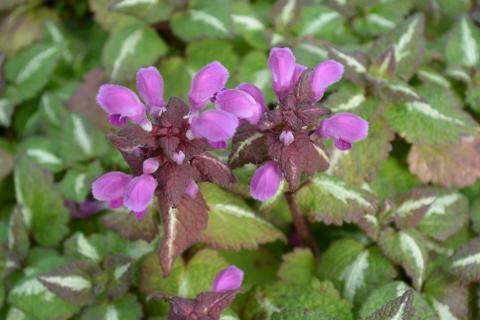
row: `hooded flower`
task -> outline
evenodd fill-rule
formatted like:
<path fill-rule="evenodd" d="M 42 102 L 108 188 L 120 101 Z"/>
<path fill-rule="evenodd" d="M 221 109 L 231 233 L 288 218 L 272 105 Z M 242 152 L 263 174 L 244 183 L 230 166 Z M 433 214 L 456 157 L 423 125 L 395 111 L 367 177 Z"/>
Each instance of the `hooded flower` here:
<path fill-rule="evenodd" d="M 219 272 L 216 276 L 213 282 L 211 291 L 216 292 L 223 292 L 231 290 L 237 290 L 240 288 L 243 281 L 244 274 L 242 270 L 237 267 L 233 265 Z"/>
<path fill-rule="evenodd" d="M 273 48 L 270 53 L 268 63 L 272 76 L 272 87 L 278 98 L 278 104 L 274 110 L 264 112 L 257 124 L 242 124 L 233 139 L 233 146 L 229 161 L 232 169 L 249 162 L 261 165 L 254 174 L 251 181 L 251 196 L 264 202 L 274 196 L 278 191 L 282 178 L 287 179 L 291 193 L 299 188 L 302 174 L 311 176 L 317 171 L 325 171 L 329 165 L 328 154 L 321 139 L 333 138 L 338 149 L 345 150 L 351 148 L 351 143 L 365 138 L 368 132 L 368 123 L 356 115 L 348 113 L 341 113 L 325 119 L 331 111 L 318 104 L 328 87 L 341 79 L 344 69 L 341 64 L 333 60 L 327 60 L 321 63 L 311 70 L 304 66 L 297 63 L 295 57 L 289 48 Z"/>

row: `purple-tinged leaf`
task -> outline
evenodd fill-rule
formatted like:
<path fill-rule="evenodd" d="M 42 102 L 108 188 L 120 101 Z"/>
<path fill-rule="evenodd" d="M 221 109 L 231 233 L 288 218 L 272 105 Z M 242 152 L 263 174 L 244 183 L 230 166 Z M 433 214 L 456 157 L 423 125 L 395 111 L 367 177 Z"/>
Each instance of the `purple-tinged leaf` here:
<path fill-rule="evenodd" d="M 162 241 L 158 253 L 163 273 L 165 277 L 169 275 L 176 258 L 181 255 L 184 250 L 188 248 L 199 240 L 201 233 L 207 226 L 208 220 L 208 209 L 201 193 L 198 193 L 194 200 L 187 196 L 182 197 L 176 206 L 171 206 L 170 202 L 161 194 L 159 194 L 159 201 L 164 231 Z M 182 193 L 184 192 L 185 188 L 183 188 Z"/>
<path fill-rule="evenodd" d="M 202 154 L 194 157 L 191 162 L 192 165 L 196 170 L 199 179 L 195 179 L 198 181 L 206 181 L 222 185 L 229 185 L 233 183 L 235 179 L 228 166 L 218 159 L 209 153 L 207 152 Z"/>
<path fill-rule="evenodd" d="M 124 239 L 132 241 L 139 240 L 143 240 L 151 243 L 156 237 L 158 233 L 158 210 L 155 205 L 150 206 L 144 219 L 139 221 L 136 217 L 126 210 L 119 210 L 109 213 L 102 218 L 102 223 L 104 227 L 117 233 Z"/>
<path fill-rule="evenodd" d="M 72 262 L 55 270 L 42 275 L 38 278 L 40 282 L 56 295 L 70 303 L 83 306 L 94 303 L 96 299 L 96 286 L 98 285 L 96 282 L 95 277 L 101 270 L 93 263 L 82 261 L 78 261 L 76 262 Z"/>
<path fill-rule="evenodd" d="M 193 175 L 192 171 L 192 167 L 188 164 L 178 165 L 175 163 L 169 161 L 164 163 L 162 167 L 158 171 L 156 177 L 159 184 L 158 188 L 160 193 L 168 200 L 171 205 L 176 206 L 181 200 L 189 183 L 191 182 Z"/>
<path fill-rule="evenodd" d="M 480 281 L 480 238 L 474 238 L 466 245 L 462 247 L 451 257 L 451 261 L 450 272 L 465 282 Z"/>
<path fill-rule="evenodd" d="M 240 126 L 232 140 L 233 146 L 229 158 L 229 163 L 232 168 L 237 168 L 247 163 L 259 164 L 267 160 L 268 158 L 265 139 L 266 135 L 258 130 L 255 126 L 249 124 L 245 124 Z"/>
<path fill-rule="evenodd" d="M 107 293 L 113 300 L 122 296 L 127 292 L 130 287 L 132 280 L 134 264 L 134 260 L 126 255 L 120 254 L 115 254 L 106 258 L 103 264 L 103 268 L 108 274 Z"/>

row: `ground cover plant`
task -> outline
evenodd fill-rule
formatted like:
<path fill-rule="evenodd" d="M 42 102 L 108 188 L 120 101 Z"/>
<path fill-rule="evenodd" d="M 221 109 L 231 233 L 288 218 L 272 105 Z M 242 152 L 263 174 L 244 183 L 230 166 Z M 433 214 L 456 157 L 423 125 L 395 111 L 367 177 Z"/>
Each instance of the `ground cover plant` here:
<path fill-rule="evenodd" d="M 0 319 L 326 319 L 440 319 L 478 319 L 480 315 L 480 79 L 480 3 L 467 0 L 97 0 L 5 0 L 0 5 Z"/>

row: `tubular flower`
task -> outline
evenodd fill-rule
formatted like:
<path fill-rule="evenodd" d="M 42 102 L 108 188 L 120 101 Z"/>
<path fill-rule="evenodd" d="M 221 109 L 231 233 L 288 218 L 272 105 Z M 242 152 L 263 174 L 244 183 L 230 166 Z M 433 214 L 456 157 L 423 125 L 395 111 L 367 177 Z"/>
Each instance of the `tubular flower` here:
<path fill-rule="evenodd" d="M 344 70 L 343 65 L 333 60 L 328 60 L 321 63 L 312 70 L 298 63 L 290 48 L 273 48 L 270 53 L 268 63 L 272 76 L 272 87 L 278 98 L 277 106 L 272 110 L 264 112 L 256 124 L 244 123 L 239 127 L 233 139 L 233 146 L 229 161 L 232 168 L 239 167 L 246 163 L 263 164 L 255 173 L 251 181 L 251 194 L 253 198 L 263 201 L 270 199 L 277 193 L 283 178 L 287 180 L 291 192 L 299 188 L 302 175 L 312 176 L 316 171 L 325 171 L 329 165 L 328 154 L 323 145 L 322 139 L 335 139 L 335 145 L 338 149 L 345 150 L 351 148 L 351 143 L 365 138 L 368 133 L 368 122 L 353 114 L 341 113 L 326 118 L 330 111 L 318 103 L 329 86 L 340 80 Z"/>

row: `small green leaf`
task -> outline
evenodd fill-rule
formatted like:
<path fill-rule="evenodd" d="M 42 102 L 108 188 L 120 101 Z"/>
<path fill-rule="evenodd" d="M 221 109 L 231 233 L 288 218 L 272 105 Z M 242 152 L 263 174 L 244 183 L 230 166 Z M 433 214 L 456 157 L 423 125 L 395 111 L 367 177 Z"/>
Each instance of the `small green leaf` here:
<path fill-rule="evenodd" d="M 91 189 L 91 185 L 94 180 L 100 176 L 103 171 L 101 165 L 97 162 L 93 162 L 86 167 L 82 168 L 73 169 L 69 170 L 65 176 L 60 183 L 59 187 L 65 198 L 78 202 L 83 202 L 89 194 Z"/>
<path fill-rule="evenodd" d="M 473 24 L 467 16 L 463 16 L 458 21 L 450 33 L 446 47 L 446 53 L 447 61 L 450 65 L 470 68 L 478 66 L 480 61 L 480 57 L 479 53 L 480 47 L 480 31 L 477 26 Z"/>
<path fill-rule="evenodd" d="M 392 300 L 388 302 L 379 309 L 369 316 L 366 320 L 396 320 L 394 319 L 412 320 L 415 313 L 415 310 L 413 306 L 414 294 L 414 290 L 408 290 L 399 297 Z"/>
<path fill-rule="evenodd" d="M 410 290 L 413 291 L 413 306 L 415 312 L 412 318 L 404 318 L 404 312 L 408 310 L 404 307 L 400 307 L 399 311 L 403 311 L 397 319 L 428 320 L 438 320 L 437 316 L 434 311 L 422 295 L 416 291 L 412 290 L 409 286 L 402 282 L 397 281 L 395 282 L 391 282 L 382 286 L 371 293 L 360 309 L 359 316 L 360 319 L 370 319 L 368 317 L 381 308 L 389 302 L 402 296 Z M 396 319 L 394 318 L 380 318 L 383 319 Z"/>
<path fill-rule="evenodd" d="M 288 283 L 302 285 L 307 285 L 314 279 L 315 275 L 315 260 L 313 256 L 311 251 L 307 249 L 296 248 L 295 250 L 287 254 L 283 255 L 283 261 L 277 273 L 278 277 L 284 281 Z"/>
<path fill-rule="evenodd" d="M 121 81 L 132 80 L 135 76 L 137 69 L 144 66 L 153 64 L 157 59 L 165 54 L 167 50 L 167 46 L 157 33 L 152 29 L 147 26 L 140 24 L 134 24 L 130 26 L 119 30 L 112 33 L 106 43 L 103 49 L 102 58 L 103 63 L 111 79 L 115 81 Z"/>
<path fill-rule="evenodd" d="M 317 270 L 318 274 L 321 279 L 333 281 L 337 288 L 342 288 L 342 294 L 344 298 L 357 304 L 363 302 L 370 292 L 380 285 L 386 283 L 391 280 L 396 276 L 396 271 L 393 266 L 381 253 L 378 247 L 365 248 L 361 243 L 351 239 L 343 239 L 335 242 L 325 251 L 323 255 Z"/>
<path fill-rule="evenodd" d="M 357 220 L 364 214 L 369 213 L 371 214 L 376 212 L 376 205 L 375 196 L 367 190 L 346 183 L 339 178 L 320 173 L 314 176 L 311 182 L 300 189 L 296 194 L 296 200 L 300 207 L 303 213 L 309 216 L 312 220 L 321 221 L 327 224 L 335 224 L 340 225 L 344 222 L 352 222 Z"/>
<path fill-rule="evenodd" d="M 6 68 L 6 78 L 14 88 L 16 93 L 16 101 L 20 101 L 28 99 L 36 95 L 48 82 L 59 60 L 60 54 L 60 46 L 53 43 L 40 43 L 27 48 L 13 58 L 7 61 Z"/>
<path fill-rule="evenodd" d="M 352 320 L 353 316 L 351 312 L 351 304 L 345 300 L 341 299 L 339 294 L 330 282 L 321 282 L 315 280 L 306 285 L 298 285 L 286 284 L 282 282 L 276 282 L 266 285 L 256 287 L 247 298 L 244 315 L 244 319 L 248 320 L 259 319 L 304 319 L 303 316 L 306 315 L 311 319 L 328 320 L 326 319 L 347 320 Z"/>
<path fill-rule="evenodd" d="M 466 282 L 479 281 L 480 277 L 480 238 L 475 238 L 466 245 L 460 248 L 454 255 L 451 259 L 451 265 L 450 270 L 453 274 Z"/>
<path fill-rule="evenodd" d="M 196 253 L 186 266 L 180 259 L 176 261 L 168 278 L 164 278 L 160 266 L 157 253 L 150 254 L 142 261 L 140 290 L 147 295 L 161 292 L 185 298 L 195 298 L 200 292 L 210 291 L 212 283 L 217 273 L 228 266 L 228 262 L 215 251 L 207 248 Z"/>
<path fill-rule="evenodd" d="M 102 304 L 91 307 L 84 310 L 80 318 L 82 320 L 98 319 L 115 320 L 139 320 L 143 319 L 143 313 L 141 304 L 138 301 L 136 296 L 132 294 L 128 294 L 116 300 L 115 300 L 108 304 Z"/>
<path fill-rule="evenodd" d="M 342 31 L 345 32 L 345 25 L 344 27 L 345 17 L 340 14 L 340 13 L 325 6 L 317 5 L 319 6 L 303 6 L 301 18 L 298 24 L 298 32 L 300 36 L 313 36 L 319 39 L 327 41 L 334 41 L 341 37 Z"/>
<path fill-rule="evenodd" d="M 37 165 L 25 156 L 20 156 L 16 165 L 14 175 L 15 188 L 17 201 L 22 207 L 26 227 L 31 230 L 36 241 L 43 246 L 53 246 L 59 243 L 63 237 L 67 234 L 68 230 L 67 224 L 69 220 L 69 212 L 64 206 L 62 197 L 52 184 L 51 176 Z"/>
<path fill-rule="evenodd" d="M 232 34 L 233 24 L 231 14 L 231 1 L 227 0 L 194 0 L 190 2 L 189 9 L 186 11 L 174 14 L 171 19 L 171 26 L 174 33 L 179 37 L 186 41 L 205 38 L 229 38 Z"/>
<path fill-rule="evenodd" d="M 174 9 L 173 5 L 167 0 L 114 0 L 111 6 L 112 10 L 134 16 L 147 23 L 154 23 L 167 20 L 170 16 Z"/>
<path fill-rule="evenodd" d="M 390 228 L 386 228 L 380 235 L 379 244 L 384 254 L 390 259 L 403 267 L 412 280 L 415 288 L 421 288 L 426 276 L 426 272 L 428 263 L 428 254 L 425 242 L 420 234 L 413 229 L 405 230 L 397 232 Z"/>
<path fill-rule="evenodd" d="M 59 153 L 58 147 L 53 142 L 51 138 L 39 136 L 33 136 L 23 140 L 18 147 L 18 152 L 23 152 L 27 156 L 42 166 L 54 173 L 64 170 L 66 165 L 64 161 Z"/>
<path fill-rule="evenodd" d="M 191 65 L 193 70 L 198 70 L 208 64 L 215 60 L 221 62 L 232 74 L 238 64 L 238 57 L 234 50 L 233 43 L 225 40 L 202 40 L 200 41 L 193 41 L 189 43 L 186 49 L 186 54 L 189 65 Z"/>
<path fill-rule="evenodd" d="M 207 203 L 210 209 L 207 229 L 202 233 L 201 240 L 211 246 L 224 249 L 233 249 L 238 250 L 242 248 L 256 248 L 260 244 L 266 243 L 278 240 L 285 240 L 285 236 L 281 232 L 268 222 L 258 217 L 250 207 L 239 198 L 215 185 L 211 184 L 202 184 L 201 189 Z"/>

